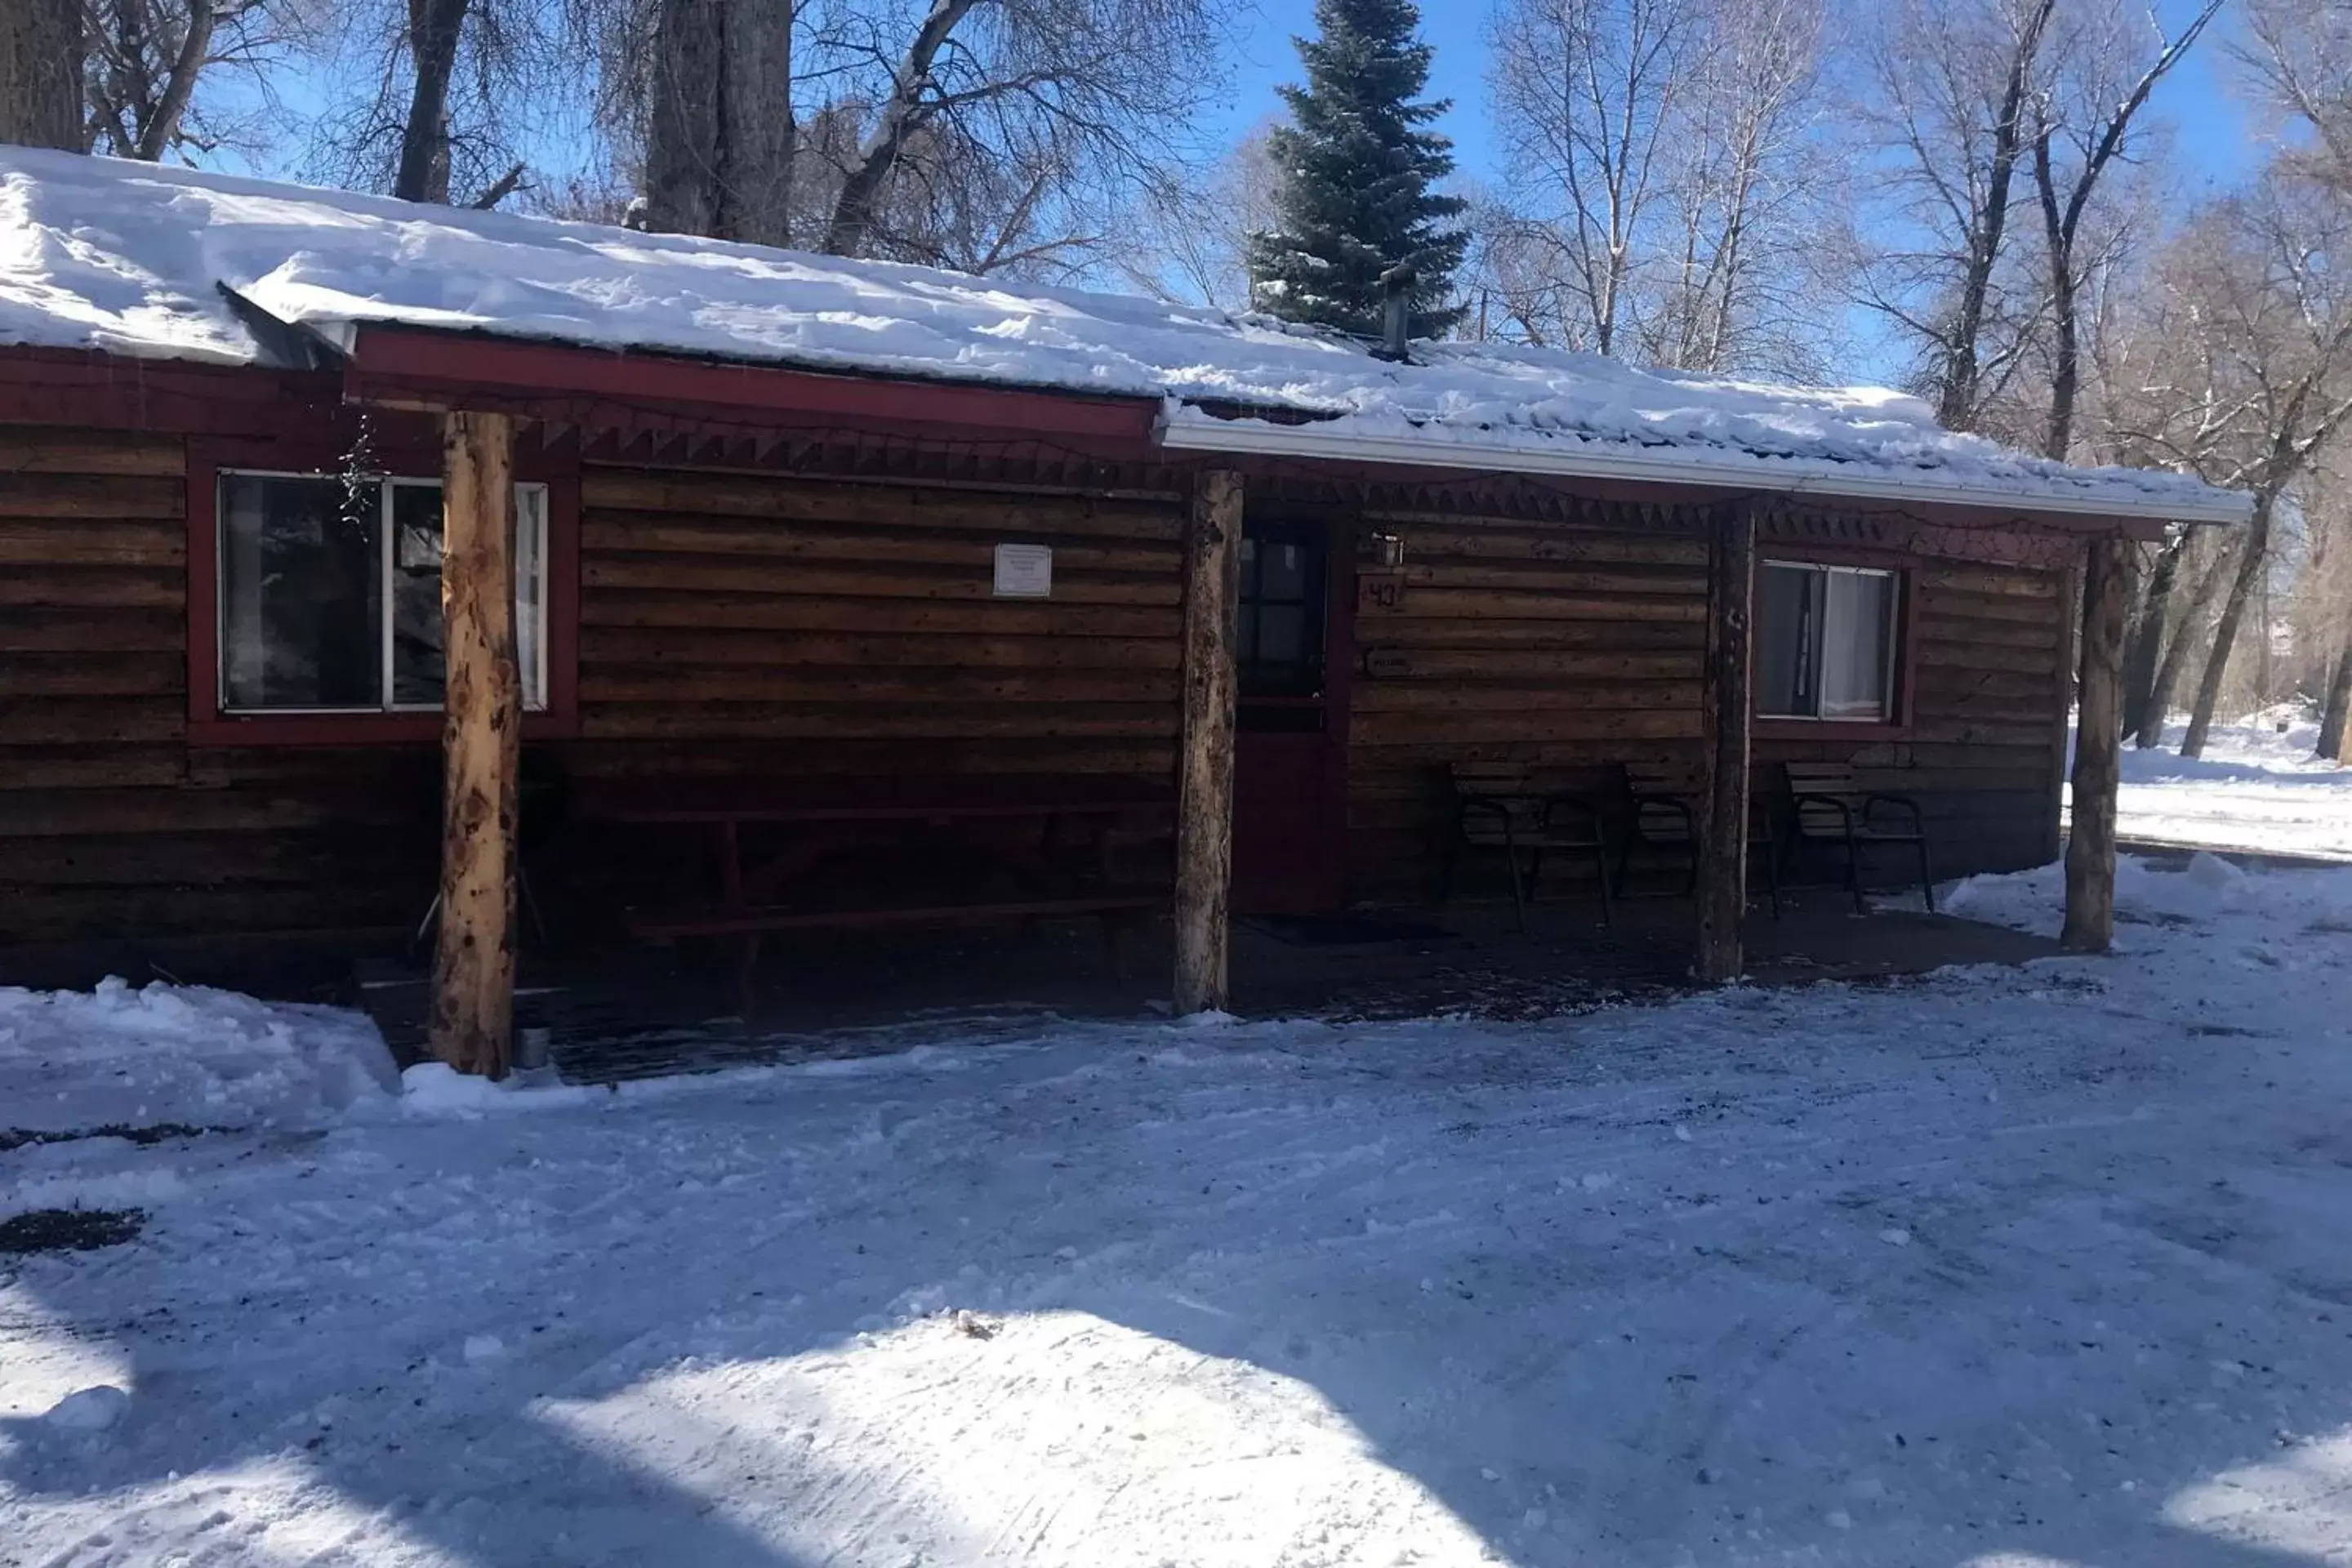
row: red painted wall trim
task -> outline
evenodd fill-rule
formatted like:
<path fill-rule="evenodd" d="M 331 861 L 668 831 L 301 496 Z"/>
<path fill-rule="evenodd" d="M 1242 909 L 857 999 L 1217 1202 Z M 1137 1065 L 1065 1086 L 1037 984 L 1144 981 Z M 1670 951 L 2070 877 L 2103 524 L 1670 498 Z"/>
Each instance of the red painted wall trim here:
<path fill-rule="evenodd" d="M 1102 440 L 1150 447 L 1160 404 L 1158 399 L 1068 394 L 807 371 L 701 360 L 665 354 L 523 342 L 461 333 L 370 325 L 360 330 L 345 381 L 345 396 L 362 402 L 437 401 L 474 407 L 487 402 L 518 404 L 525 413 L 550 399 L 600 399 L 829 420 L 842 425 L 949 428 L 1002 437 L 1049 436 Z"/>
<path fill-rule="evenodd" d="M 279 440 L 236 439 L 191 440 L 187 458 L 187 742 L 198 746 L 304 746 L 437 744 L 443 728 L 440 715 L 431 713 L 228 714 L 219 709 L 217 475 L 221 468 L 255 468 L 329 473 L 338 471 L 350 447 L 328 424 L 291 429 Z M 548 486 L 548 707 L 523 717 L 525 740 L 571 739 L 579 733 L 580 485 L 576 464 L 568 454 L 517 449 L 516 479 Z M 421 422 L 369 444 L 370 468 L 396 477 L 428 478 L 441 472 L 438 444 L 422 445 L 415 437 L 430 425 Z"/>
<path fill-rule="evenodd" d="M 218 366 L 133 359 L 85 351 L 0 347 L 0 422 L 204 435 L 266 435 L 287 425 L 290 409 L 332 409 L 341 391 L 332 374 L 289 372 L 249 366 Z"/>

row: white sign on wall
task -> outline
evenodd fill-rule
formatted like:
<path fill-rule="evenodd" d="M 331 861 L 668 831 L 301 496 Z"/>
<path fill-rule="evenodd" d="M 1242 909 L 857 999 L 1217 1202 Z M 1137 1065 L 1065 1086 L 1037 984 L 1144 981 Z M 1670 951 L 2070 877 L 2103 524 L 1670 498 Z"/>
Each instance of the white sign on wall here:
<path fill-rule="evenodd" d="M 994 548 L 993 593 L 997 597 L 1049 598 L 1052 589 L 1052 548 L 1034 544 L 1000 542 Z"/>

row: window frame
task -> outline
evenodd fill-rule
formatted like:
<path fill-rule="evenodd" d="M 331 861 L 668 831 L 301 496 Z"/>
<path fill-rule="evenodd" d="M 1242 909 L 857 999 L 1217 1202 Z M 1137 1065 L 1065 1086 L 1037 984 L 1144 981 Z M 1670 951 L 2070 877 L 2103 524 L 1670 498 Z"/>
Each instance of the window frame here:
<path fill-rule="evenodd" d="M 1914 726 L 1915 672 L 1916 668 L 1916 562 L 1909 557 L 1874 551 L 1771 551 L 1765 545 L 1755 558 L 1759 585 L 1752 597 L 1759 611 L 1752 616 L 1751 671 L 1760 672 L 1762 638 L 1760 580 L 1765 570 L 1774 566 L 1824 573 L 1845 572 L 1881 574 L 1892 580 L 1894 625 L 1887 641 L 1887 703 L 1883 715 L 1863 718 L 1768 712 L 1760 679 L 1751 679 L 1750 707 L 1751 734 L 1769 739 L 1885 739 L 1908 736 Z"/>
<path fill-rule="evenodd" d="M 332 443 L 192 440 L 187 468 L 186 595 L 188 744 L 200 746 L 405 744 L 439 740 L 445 723 L 442 705 L 400 704 L 371 708 L 236 709 L 226 701 L 225 531 L 220 514 L 222 481 L 230 477 L 313 479 L 342 477 L 347 466 Z M 575 738 L 579 732 L 577 686 L 579 483 L 576 466 L 539 460 L 519 449 L 512 483 L 541 491 L 541 570 L 539 647 L 542 703 L 523 714 L 523 736 L 534 740 Z M 384 506 L 397 483 L 441 483 L 441 456 L 436 447 L 415 441 L 376 442 L 366 475 L 381 481 Z M 388 552 L 397 547 L 386 529 L 378 548 Z M 388 612 L 382 637 L 392 634 Z"/>

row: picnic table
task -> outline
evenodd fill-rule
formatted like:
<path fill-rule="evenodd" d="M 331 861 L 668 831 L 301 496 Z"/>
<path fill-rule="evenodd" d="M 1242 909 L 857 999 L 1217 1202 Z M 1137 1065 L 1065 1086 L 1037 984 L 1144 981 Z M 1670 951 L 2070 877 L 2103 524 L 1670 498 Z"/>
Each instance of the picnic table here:
<path fill-rule="evenodd" d="M 587 782 L 577 789 L 572 812 L 579 819 L 615 824 L 699 826 L 713 887 L 706 903 L 633 917 L 632 932 L 652 942 L 709 935 L 736 941 L 738 982 L 747 1005 L 764 934 L 796 929 L 856 929 L 1073 915 L 1101 917 L 1116 959 L 1119 922 L 1164 900 L 1164 890 L 1120 885 L 1116 864 L 1118 828 L 1171 818 L 1175 793 L 1164 781 L 1130 775 L 940 775 L 651 778 Z M 842 880 L 818 875 L 855 857 L 943 840 L 998 872 L 1014 889 L 961 900 L 933 895 L 913 901 L 824 895 Z M 784 829 L 755 853 L 744 831 L 754 826 Z"/>

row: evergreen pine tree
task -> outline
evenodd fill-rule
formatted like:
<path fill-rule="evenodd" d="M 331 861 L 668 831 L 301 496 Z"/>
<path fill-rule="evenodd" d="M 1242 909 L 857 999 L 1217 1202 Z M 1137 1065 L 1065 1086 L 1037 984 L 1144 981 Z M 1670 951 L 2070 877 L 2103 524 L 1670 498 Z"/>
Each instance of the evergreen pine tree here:
<path fill-rule="evenodd" d="M 1433 194 L 1429 187 L 1454 166 L 1447 138 L 1423 129 L 1448 108 L 1444 101 L 1414 101 L 1426 81 L 1432 49 L 1414 36 L 1419 16 L 1412 0 L 1317 0 L 1319 37 L 1294 39 L 1307 69 L 1307 86 L 1282 88 L 1292 122 L 1269 131 L 1268 150 L 1282 177 L 1274 226 L 1250 237 L 1247 260 L 1256 307 L 1282 318 L 1369 335 L 1381 331 L 1383 272 L 1402 262 L 1414 269 L 1408 331 L 1415 337 L 1439 337 L 1464 313 L 1449 305 L 1452 276 L 1465 257 L 1467 231 L 1443 226 L 1467 205 L 1459 198 Z"/>

